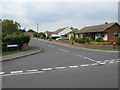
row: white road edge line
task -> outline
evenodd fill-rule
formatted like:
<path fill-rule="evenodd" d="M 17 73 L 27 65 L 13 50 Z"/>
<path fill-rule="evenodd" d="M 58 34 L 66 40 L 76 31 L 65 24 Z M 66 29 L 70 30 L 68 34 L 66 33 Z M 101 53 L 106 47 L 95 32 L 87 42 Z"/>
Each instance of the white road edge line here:
<path fill-rule="evenodd" d="M 39 73 L 43 73 L 45 71 L 39 71 L 37 72 L 29 72 L 19 73 L 7 74 L 1 75 L 4 76 L 10 76 L 17 75 L 21 75 L 32 74 Z"/>
<path fill-rule="evenodd" d="M 24 72 L 22 71 L 14 71 L 10 72 L 11 74 L 22 73 Z"/>

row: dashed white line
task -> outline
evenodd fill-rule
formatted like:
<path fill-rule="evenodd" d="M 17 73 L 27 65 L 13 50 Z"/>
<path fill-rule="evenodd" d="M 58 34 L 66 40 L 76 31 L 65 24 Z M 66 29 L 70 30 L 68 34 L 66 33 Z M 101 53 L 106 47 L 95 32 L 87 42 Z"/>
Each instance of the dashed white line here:
<path fill-rule="evenodd" d="M 0 72 L 0 75 L 6 74 L 4 72 Z"/>
<path fill-rule="evenodd" d="M 13 72 L 9 72 L 12 74 L 23 73 L 23 71 L 11 71 Z"/>
<path fill-rule="evenodd" d="M 69 66 L 69 68 L 77 68 L 79 66 L 74 65 L 76 66 Z"/>
<path fill-rule="evenodd" d="M 100 65 L 97 63 L 92 63 L 94 64 L 90 64 L 93 66 Z"/>
<path fill-rule="evenodd" d="M 54 69 L 65 69 L 67 67 L 57 67 Z"/>
<path fill-rule="evenodd" d="M 82 57 L 82 55 L 80 55 L 76 54 L 76 56 Z"/>
<path fill-rule="evenodd" d="M 53 69 L 51 68 L 45 68 L 41 70 L 45 71 L 49 71 Z"/>
<path fill-rule="evenodd" d="M 83 64 L 85 65 L 79 65 L 82 67 L 86 67 L 91 65 L 88 64 Z"/>
<path fill-rule="evenodd" d="M 34 70 L 25 70 L 28 72 L 37 72 L 39 70 L 36 69 L 32 69 Z"/>

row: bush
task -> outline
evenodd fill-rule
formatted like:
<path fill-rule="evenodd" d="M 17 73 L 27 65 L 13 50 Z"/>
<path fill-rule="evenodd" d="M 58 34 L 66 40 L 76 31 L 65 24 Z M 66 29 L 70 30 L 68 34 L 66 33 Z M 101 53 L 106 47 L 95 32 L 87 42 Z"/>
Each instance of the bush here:
<path fill-rule="evenodd" d="M 118 35 L 116 38 L 115 36 L 116 45 L 120 45 L 120 37 Z"/>
<path fill-rule="evenodd" d="M 96 42 L 104 42 L 104 40 L 103 39 L 99 37 L 99 38 L 96 39 Z"/>
<path fill-rule="evenodd" d="M 83 40 L 87 43 L 90 43 L 90 40 L 86 38 L 86 39 Z"/>
<path fill-rule="evenodd" d="M 71 40 L 75 40 L 75 36 L 71 36 L 70 39 Z"/>
<path fill-rule="evenodd" d="M 7 50 L 7 45 L 18 44 L 19 49 L 21 49 L 24 43 L 28 43 L 30 40 L 30 36 L 23 34 L 25 33 L 19 33 L 21 34 L 16 34 L 12 36 L 7 36 L 4 38 L 2 38 L 2 50 L 5 51 Z"/>
<path fill-rule="evenodd" d="M 47 36 L 46 39 L 49 39 L 49 36 Z"/>
<path fill-rule="evenodd" d="M 75 39 L 75 42 L 80 43 L 84 43 L 86 42 L 82 39 Z"/>

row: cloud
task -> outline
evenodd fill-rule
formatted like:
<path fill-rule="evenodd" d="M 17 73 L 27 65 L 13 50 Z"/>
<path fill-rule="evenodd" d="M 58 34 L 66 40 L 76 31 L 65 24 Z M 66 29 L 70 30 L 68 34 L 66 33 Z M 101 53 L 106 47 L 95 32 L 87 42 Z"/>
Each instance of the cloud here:
<path fill-rule="evenodd" d="M 117 21 L 118 17 L 118 10 L 117 2 L 78 2 L 46 2 L 20 2 L 16 1 L 18 2 L 10 2 L 2 3 L 2 13 L 3 19 L 12 19 L 20 23 L 23 28 L 25 27 L 28 29 L 30 28 L 36 30 L 36 23 L 39 23 L 39 27 L 40 31 L 50 30 L 53 31 L 61 27 L 71 26 L 79 28 L 79 29 L 85 26 L 89 25 L 98 24 L 102 24 L 107 21 L 110 22 L 112 22 Z"/>

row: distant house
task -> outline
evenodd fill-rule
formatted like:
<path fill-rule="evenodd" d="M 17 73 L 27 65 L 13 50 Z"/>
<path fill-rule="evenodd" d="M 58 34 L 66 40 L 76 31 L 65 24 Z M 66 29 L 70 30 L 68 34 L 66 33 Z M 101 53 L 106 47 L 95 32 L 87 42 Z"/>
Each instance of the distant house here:
<path fill-rule="evenodd" d="M 90 40 L 94 40 L 93 41 L 100 37 L 104 40 L 108 40 L 109 41 L 114 39 L 114 37 L 119 36 L 120 36 L 120 26 L 117 22 L 109 23 L 106 22 L 105 24 L 99 25 L 90 26 L 82 28 L 80 31 L 76 32 L 76 36 L 78 36 L 75 38 L 87 37 L 85 38 L 90 38 Z"/>
<path fill-rule="evenodd" d="M 70 27 L 72 28 L 69 28 L 73 31 L 70 31 L 67 35 L 67 36 L 69 39 L 69 41 L 71 36 L 75 36 L 76 34 L 75 33 L 79 31 L 77 28 Z"/>
<path fill-rule="evenodd" d="M 54 32 L 47 31 L 45 32 L 44 32 L 46 36 L 47 38 L 47 36 L 51 36 L 53 33 Z"/>
<path fill-rule="evenodd" d="M 45 33 L 47 37 L 48 35 L 54 38 L 64 36 L 62 37 L 67 37 L 67 34 L 72 31 L 78 31 L 78 29 L 71 27 L 67 27 L 63 28 L 60 28 L 57 30 L 53 32 L 46 31 Z"/>

